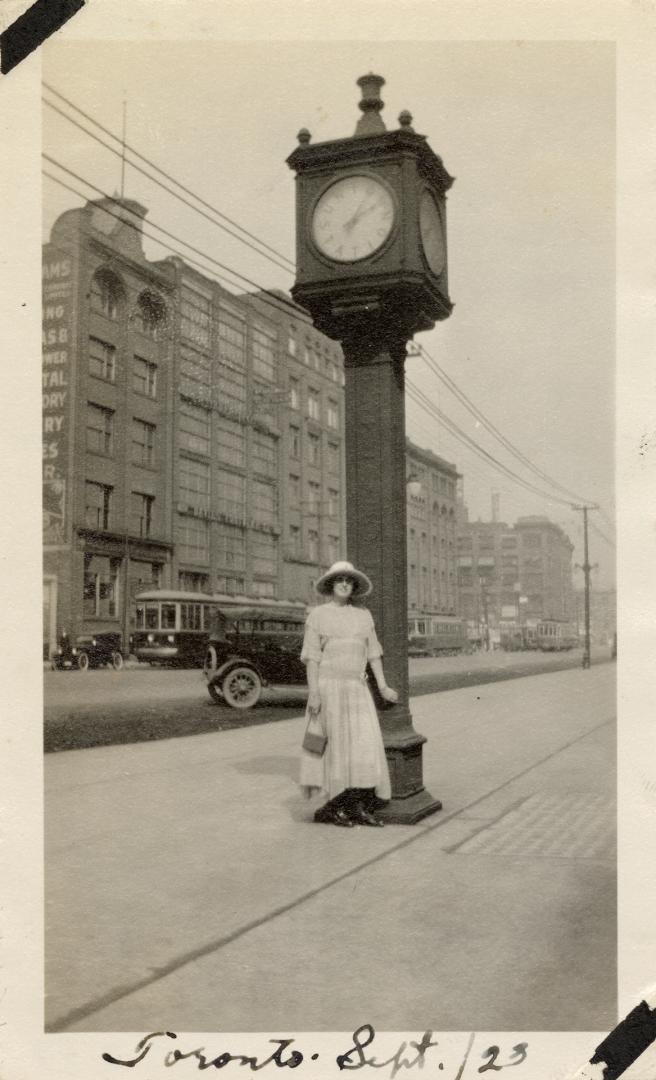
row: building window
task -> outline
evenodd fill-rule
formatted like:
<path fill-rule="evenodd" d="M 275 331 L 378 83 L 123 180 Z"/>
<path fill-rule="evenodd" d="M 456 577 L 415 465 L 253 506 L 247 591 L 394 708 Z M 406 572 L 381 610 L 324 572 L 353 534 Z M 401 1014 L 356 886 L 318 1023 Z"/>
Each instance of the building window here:
<path fill-rule="evenodd" d="M 254 595 L 263 598 L 275 598 L 276 592 L 275 583 L 271 581 L 254 581 L 252 585 L 252 591 Z"/>
<path fill-rule="evenodd" d="M 301 549 L 301 531 L 299 526 L 293 525 L 289 525 L 289 550 L 290 554 L 296 556 L 300 555 Z"/>
<path fill-rule="evenodd" d="M 277 478 L 278 464 L 276 438 L 254 429 L 252 445 L 252 463 L 253 471 L 262 475 Z"/>
<path fill-rule="evenodd" d="M 91 310 L 112 320 L 118 319 L 122 294 L 121 286 L 117 279 L 111 274 L 101 272 L 94 275 L 91 283 L 90 296 L 90 304 Z"/>
<path fill-rule="evenodd" d="M 327 560 L 331 565 L 338 559 L 339 545 L 339 537 L 334 535 L 329 535 L 327 541 Z"/>
<path fill-rule="evenodd" d="M 252 489 L 252 497 L 253 515 L 254 519 L 257 523 L 272 526 L 276 524 L 277 512 L 277 496 L 276 488 L 269 484 L 255 480 L 254 479 Z"/>
<path fill-rule="evenodd" d="M 243 427 L 239 423 L 219 416 L 217 428 L 217 458 L 223 464 L 227 464 L 238 467 L 245 467 L 245 436 Z"/>
<path fill-rule="evenodd" d="M 337 402 L 331 399 L 329 399 L 327 403 L 327 426 L 337 430 L 339 424 L 339 407 Z"/>
<path fill-rule="evenodd" d="M 202 510 L 209 511 L 210 503 L 210 469 L 208 463 L 180 456 L 179 463 L 178 501 L 185 509 Z"/>
<path fill-rule="evenodd" d="M 311 465 L 319 467 L 320 465 L 320 436 L 310 433 L 309 432 L 307 445 L 308 447 L 308 461 Z"/>
<path fill-rule="evenodd" d="M 89 481 L 85 481 L 85 511 L 84 520 L 87 527 L 100 530 L 108 530 L 111 524 L 112 494 L 113 490 L 111 486 Z"/>
<path fill-rule="evenodd" d="M 216 475 L 216 503 L 218 511 L 222 515 L 242 521 L 244 516 L 245 496 L 245 479 L 243 475 L 233 473 L 223 469 L 218 469 Z"/>
<path fill-rule="evenodd" d="M 133 417 L 132 428 L 132 463 L 149 466 L 153 466 L 155 462 L 155 438 L 156 426 L 139 419 Z"/>
<path fill-rule="evenodd" d="M 338 516 L 339 508 L 339 492 L 335 489 L 329 487 L 328 492 L 327 506 L 328 518 L 334 518 Z"/>
<path fill-rule="evenodd" d="M 157 391 L 157 364 L 135 355 L 133 366 L 133 390 L 138 393 L 151 398 L 155 398 Z"/>
<path fill-rule="evenodd" d="M 243 529 L 225 524 L 220 522 L 216 527 L 216 544 L 217 562 L 219 566 L 227 570 L 244 572 L 246 555 L 245 548 L 245 533 Z"/>
<path fill-rule="evenodd" d="M 178 574 L 178 588 L 182 591 L 206 593 L 209 591 L 210 583 L 209 575 L 197 572 L 181 571 Z"/>
<path fill-rule="evenodd" d="M 308 395 L 307 410 L 309 418 L 318 421 L 320 420 L 320 400 L 318 391 L 309 388 Z"/>
<path fill-rule="evenodd" d="M 314 529 L 310 529 L 308 532 L 308 556 L 311 561 L 318 563 L 319 559 L 319 535 L 318 531 Z"/>
<path fill-rule="evenodd" d="M 145 292 L 139 296 L 135 318 L 135 322 L 139 331 L 153 340 L 158 340 L 166 321 L 166 306 L 160 297 L 153 293 Z"/>
<path fill-rule="evenodd" d="M 276 331 L 272 325 L 259 320 L 254 320 L 252 335 L 253 370 L 254 374 L 270 382 L 275 381 L 275 350 L 277 338 Z"/>
<path fill-rule="evenodd" d="M 89 375 L 114 383 L 116 370 L 116 351 L 114 346 L 94 337 L 90 337 L 89 346 Z"/>
<path fill-rule="evenodd" d="M 289 474 L 288 491 L 288 497 L 289 505 L 293 507 L 298 507 L 300 503 L 300 476 L 293 474 Z"/>
<path fill-rule="evenodd" d="M 180 392 L 194 398 L 200 396 L 201 400 L 207 401 L 209 394 L 209 388 L 211 379 L 210 372 L 210 359 L 208 355 L 186 344 L 180 344 Z"/>
<path fill-rule="evenodd" d="M 328 466 L 328 472 L 335 474 L 339 474 L 340 468 L 340 460 L 339 445 L 334 443 L 329 442 L 327 446 Z"/>
<path fill-rule="evenodd" d="M 113 452 L 113 410 L 88 402 L 87 409 L 87 434 L 86 445 L 88 450 L 110 456 Z"/>
<path fill-rule="evenodd" d="M 290 425 L 290 456 L 295 459 L 300 459 L 301 453 L 301 437 L 300 430 L 297 426 Z"/>
<path fill-rule="evenodd" d="M 121 559 L 85 554 L 84 561 L 83 602 L 83 613 L 85 617 L 117 618 L 119 614 L 118 600 L 119 592 L 119 576 Z"/>
<path fill-rule="evenodd" d="M 245 372 L 228 364 L 222 364 L 218 373 L 218 396 L 215 402 L 220 410 L 233 417 L 244 418 L 246 410 L 246 377 Z"/>
<path fill-rule="evenodd" d="M 296 332 L 294 327 L 290 327 L 288 331 L 287 348 L 289 355 L 295 357 L 297 354 L 297 345 Z"/>
<path fill-rule="evenodd" d="M 131 535 L 142 537 L 150 537 L 152 530 L 154 496 L 134 491 L 131 494 L 130 521 L 130 531 Z"/>
<path fill-rule="evenodd" d="M 245 585 L 245 579 L 242 577 L 219 575 L 216 579 L 216 592 L 232 595 L 244 593 Z"/>
<path fill-rule="evenodd" d="M 209 522 L 204 519 L 191 516 L 178 515 L 176 525 L 176 540 L 178 557 L 180 561 L 198 564 L 209 564 Z"/>
<path fill-rule="evenodd" d="M 181 293 L 180 308 L 181 320 L 180 324 L 181 336 L 201 349 L 209 350 L 210 344 L 211 294 L 183 282 Z"/>
<path fill-rule="evenodd" d="M 222 365 L 226 362 L 234 368 L 245 370 L 246 350 L 246 334 L 244 313 L 237 307 L 230 304 L 225 300 L 221 300 L 219 307 L 218 333 L 219 341 L 219 352 Z"/>
<path fill-rule="evenodd" d="M 210 415 L 208 410 L 181 399 L 179 418 L 179 441 L 180 449 L 202 454 L 209 455 L 210 449 Z"/>
<path fill-rule="evenodd" d="M 257 574 L 267 574 L 272 576 L 276 574 L 277 570 L 277 539 L 272 535 L 264 533 L 257 533 L 253 535 L 252 544 L 253 572 Z"/>
<path fill-rule="evenodd" d="M 289 400 L 291 408 L 297 410 L 300 408 L 300 391 L 299 380 L 293 377 L 290 377 L 289 382 Z"/>
<path fill-rule="evenodd" d="M 309 512 L 318 512 L 320 505 L 320 500 L 321 488 L 319 483 L 311 481 L 308 484 L 308 496 L 307 503 Z"/>

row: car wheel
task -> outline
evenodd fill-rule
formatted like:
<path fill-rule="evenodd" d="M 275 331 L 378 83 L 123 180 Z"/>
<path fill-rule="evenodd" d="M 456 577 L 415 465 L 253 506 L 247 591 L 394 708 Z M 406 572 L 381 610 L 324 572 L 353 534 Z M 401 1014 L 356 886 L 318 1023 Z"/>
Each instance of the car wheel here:
<path fill-rule="evenodd" d="M 118 671 L 123 669 L 124 665 L 124 659 L 121 653 L 116 651 L 112 653 L 111 663 L 114 670 Z"/>
<path fill-rule="evenodd" d="M 213 645 L 209 645 L 205 657 L 203 669 L 205 676 L 208 677 L 211 673 L 215 672 L 218 666 L 218 659 L 216 650 Z"/>
<path fill-rule="evenodd" d="M 88 654 L 85 652 L 80 652 L 78 656 L 78 666 L 79 670 L 83 671 L 87 671 L 89 669 L 90 663 Z"/>
<path fill-rule="evenodd" d="M 234 708 L 247 709 L 254 707 L 260 698 L 262 687 L 261 681 L 256 671 L 249 667 L 242 666 L 232 669 L 224 679 L 222 686 L 223 696 L 227 704 Z"/>

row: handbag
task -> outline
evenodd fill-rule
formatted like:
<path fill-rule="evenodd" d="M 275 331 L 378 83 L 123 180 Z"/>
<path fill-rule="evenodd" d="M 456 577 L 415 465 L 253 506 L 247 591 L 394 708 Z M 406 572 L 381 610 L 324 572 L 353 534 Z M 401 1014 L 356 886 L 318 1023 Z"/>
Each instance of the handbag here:
<path fill-rule="evenodd" d="M 303 749 L 318 756 L 323 756 L 327 745 L 328 738 L 321 728 L 315 716 L 310 716 L 307 728 L 305 732 L 302 744 Z M 319 726 L 320 730 L 311 730 L 313 724 Z"/>

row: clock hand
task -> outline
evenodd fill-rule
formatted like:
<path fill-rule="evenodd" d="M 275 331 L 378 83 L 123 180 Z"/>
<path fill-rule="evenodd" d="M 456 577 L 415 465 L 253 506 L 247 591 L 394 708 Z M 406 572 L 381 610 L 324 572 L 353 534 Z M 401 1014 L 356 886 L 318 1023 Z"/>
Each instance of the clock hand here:
<path fill-rule="evenodd" d="M 351 231 L 354 226 L 360 219 L 362 217 L 376 208 L 376 203 L 369 204 L 369 206 L 362 208 L 362 204 L 345 224 L 344 226 L 347 231 Z"/>

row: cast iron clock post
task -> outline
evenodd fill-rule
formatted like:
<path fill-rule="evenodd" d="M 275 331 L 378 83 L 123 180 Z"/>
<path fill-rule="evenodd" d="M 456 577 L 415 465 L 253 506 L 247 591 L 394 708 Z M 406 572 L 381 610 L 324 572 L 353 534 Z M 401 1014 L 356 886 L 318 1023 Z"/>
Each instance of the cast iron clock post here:
<path fill-rule="evenodd" d="M 405 425 L 404 404 L 404 367 L 407 343 L 416 332 L 431 329 L 437 321 L 448 317 L 452 309 L 447 286 L 445 194 L 453 181 L 423 135 L 415 134 L 409 112 L 400 113 L 398 130 L 387 131 L 380 115 L 382 77 L 370 74 L 359 79 L 362 115 L 352 137 L 310 145 L 310 133 L 303 129 L 287 164 L 297 173 L 297 279 L 292 291 L 295 301 L 308 309 L 317 328 L 342 344 L 345 362 L 347 523 L 348 557 L 371 578 L 375 588 L 369 602 L 383 647 L 386 678 L 399 691 L 399 704 L 379 709 L 392 783 L 392 799 L 383 813 L 390 822 L 413 823 L 442 807 L 425 789 L 422 777 L 422 746 L 426 739 L 414 730 L 408 702 Z"/>

